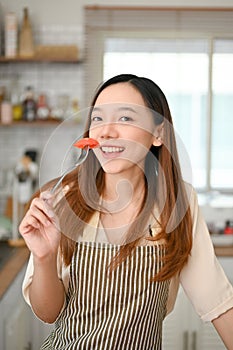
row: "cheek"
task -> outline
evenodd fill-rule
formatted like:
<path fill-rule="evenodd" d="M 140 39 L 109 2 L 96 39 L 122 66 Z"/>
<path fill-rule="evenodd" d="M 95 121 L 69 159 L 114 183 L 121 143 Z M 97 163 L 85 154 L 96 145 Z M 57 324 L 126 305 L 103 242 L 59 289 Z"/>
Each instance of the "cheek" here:
<path fill-rule="evenodd" d="M 90 127 L 89 130 L 89 137 L 92 138 L 96 139 L 98 135 L 98 129 L 100 128 L 96 128 Z"/>
<path fill-rule="evenodd" d="M 127 151 L 125 155 L 127 159 L 133 162 L 134 163 L 141 162 L 146 156 L 149 150 L 145 145 L 137 143 L 135 143 L 134 147 L 132 147 Z"/>
<path fill-rule="evenodd" d="M 154 137 L 150 132 L 143 131 L 145 132 L 135 132 L 133 136 L 134 139 L 136 143 L 142 145 L 142 147 L 144 147 L 150 150 L 152 143 L 153 145 Z"/>

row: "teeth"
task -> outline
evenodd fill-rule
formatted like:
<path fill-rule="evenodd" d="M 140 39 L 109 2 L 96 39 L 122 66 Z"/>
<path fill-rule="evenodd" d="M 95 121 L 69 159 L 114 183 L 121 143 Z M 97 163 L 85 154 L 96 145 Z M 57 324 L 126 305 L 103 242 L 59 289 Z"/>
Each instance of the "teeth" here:
<path fill-rule="evenodd" d="M 101 150 L 106 153 L 116 153 L 121 152 L 125 149 L 124 148 L 118 147 L 110 147 L 105 146 L 101 147 Z"/>

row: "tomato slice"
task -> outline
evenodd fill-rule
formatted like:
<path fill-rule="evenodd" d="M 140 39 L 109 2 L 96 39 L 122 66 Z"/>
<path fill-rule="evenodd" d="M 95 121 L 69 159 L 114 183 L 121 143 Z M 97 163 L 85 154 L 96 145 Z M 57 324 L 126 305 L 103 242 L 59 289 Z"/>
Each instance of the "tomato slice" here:
<path fill-rule="evenodd" d="M 90 149 L 91 147 L 91 149 L 96 147 L 100 145 L 99 144 L 98 141 L 92 138 L 85 138 L 81 139 L 75 142 L 73 146 L 79 148 L 83 149 L 84 148 L 88 146 Z"/>

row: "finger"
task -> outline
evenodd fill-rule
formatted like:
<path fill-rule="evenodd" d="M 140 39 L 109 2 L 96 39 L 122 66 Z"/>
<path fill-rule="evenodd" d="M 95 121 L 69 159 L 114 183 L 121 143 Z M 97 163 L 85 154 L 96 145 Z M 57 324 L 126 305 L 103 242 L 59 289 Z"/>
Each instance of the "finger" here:
<path fill-rule="evenodd" d="M 49 191 L 43 191 L 45 192 L 41 192 L 40 197 L 45 203 L 47 207 L 48 211 L 48 216 L 53 217 L 54 215 L 53 207 L 54 195 Z"/>
<path fill-rule="evenodd" d="M 29 210 L 27 214 L 25 219 L 26 219 L 30 222 L 32 216 L 39 224 L 40 224 L 46 227 L 50 225 L 51 224 L 51 220 L 49 216 L 42 210 L 38 207 L 36 206 L 32 206 Z"/>
<path fill-rule="evenodd" d="M 28 233 L 35 229 L 39 229 L 40 227 L 40 225 L 38 221 L 34 217 L 30 216 L 29 217 L 24 219 L 19 226 L 19 232 L 23 235 Z"/>
<path fill-rule="evenodd" d="M 37 208 L 43 212 L 50 218 L 54 216 L 54 213 L 52 207 L 44 200 L 40 198 L 34 198 L 31 204 L 30 209 L 32 209 Z"/>

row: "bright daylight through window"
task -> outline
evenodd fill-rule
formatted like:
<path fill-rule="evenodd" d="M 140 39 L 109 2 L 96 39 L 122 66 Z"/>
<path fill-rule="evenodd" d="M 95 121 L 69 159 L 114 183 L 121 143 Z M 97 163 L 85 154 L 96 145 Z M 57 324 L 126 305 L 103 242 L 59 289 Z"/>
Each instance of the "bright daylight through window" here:
<path fill-rule="evenodd" d="M 212 155 L 211 182 L 213 187 L 226 188 L 232 188 L 233 174 L 233 104 L 233 40 L 216 40 L 214 45 L 213 64 L 213 83 L 212 88 L 213 92 L 212 125 Z"/>
<path fill-rule="evenodd" d="M 181 164 L 185 179 L 192 182 L 194 186 L 200 190 L 209 190 L 213 189 L 232 190 L 233 166 L 232 147 L 233 119 L 231 115 L 233 108 L 233 40 L 218 40 L 213 42 L 209 39 L 174 39 L 122 38 L 110 37 L 105 39 L 103 70 L 104 79 L 122 73 L 122 66 L 125 72 L 145 76 L 155 81 L 162 89 L 167 97 L 171 110 L 178 139 L 182 140 L 190 157 L 192 176 L 190 180 L 190 171 L 186 169 L 186 159 L 180 151 Z"/>

